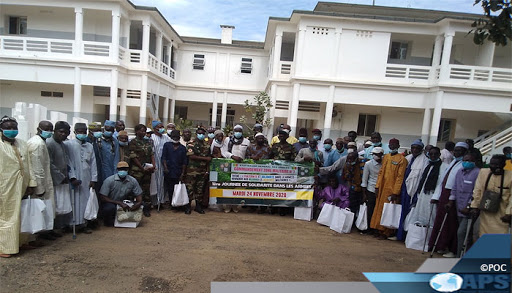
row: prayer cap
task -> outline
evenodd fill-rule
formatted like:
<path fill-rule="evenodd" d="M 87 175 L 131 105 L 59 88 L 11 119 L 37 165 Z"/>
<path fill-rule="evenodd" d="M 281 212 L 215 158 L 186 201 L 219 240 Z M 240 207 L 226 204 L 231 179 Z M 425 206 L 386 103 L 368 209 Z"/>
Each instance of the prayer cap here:
<path fill-rule="evenodd" d="M 173 123 L 168 123 L 166 127 L 172 127 L 170 126 L 175 127 L 175 124 Z"/>
<path fill-rule="evenodd" d="M 65 121 L 58 121 L 55 125 L 55 130 L 62 129 L 70 130 L 70 125 Z"/>
<path fill-rule="evenodd" d="M 74 125 L 75 132 L 77 130 L 87 130 L 87 127 L 85 123 L 75 123 L 75 127 Z"/>
<path fill-rule="evenodd" d="M 214 133 L 216 129 L 215 127 L 211 126 L 210 126 L 207 131 L 207 132 L 212 133 L 213 132 Z"/>
<path fill-rule="evenodd" d="M 152 124 L 152 128 L 154 128 L 159 124 L 161 124 L 161 121 L 153 120 L 151 126 Z"/>
<path fill-rule="evenodd" d="M 423 144 L 422 139 L 416 139 L 411 145 L 411 146 L 415 145 L 420 146 L 423 148 L 424 146 L 424 142 Z"/>
<path fill-rule="evenodd" d="M 371 146 L 373 143 L 369 140 L 365 142 L 365 146 Z"/>
<path fill-rule="evenodd" d="M 372 154 L 376 154 L 383 153 L 384 151 L 382 147 L 374 147 L 371 152 Z"/>
<path fill-rule="evenodd" d="M 357 147 L 357 144 L 354 142 L 350 142 L 347 144 L 347 148 L 348 147 L 352 146 Z"/>
<path fill-rule="evenodd" d="M 399 144 L 399 140 L 395 138 L 393 138 L 389 140 L 389 144 L 390 144 L 394 143 Z"/>
<path fill-rule="evenodd" d="M 261 133 L 258 133 L 254 136 L 256 137 L 261 136 L 265 136 Z"/>
<path fill-rule="evenodd" d="M 129 168 L 129 164 L 128 163 L 124 161 L 120 161 L 117 165 L 118 170 L 120 168 Z"/>
<path fill-rule="evenodd" d="M 17 123 L 16 119 L 12 117 L 6 115 L 2 117 L 0 121 L 0 125 L 7 122 L 13 122 Z"/>
<path fill-rule="evenodd" d="M 322 131 L 319 129 L 314 129 L 313 128 L 312 133 L 320 133 L 321 135 Z"/>
<path fill-rule="evenodd" d="M 153 132 L 152 129 L 148 128 L 147 127 L 146 133 L 150 133 Z"/>
<path fill-rule="evenodd" d="M 116 123 L 115 121 L 110 120 L 106 120 L 104 124 L 105 127 L 115 127 Z"/>
<path fill-rule="evenodd" d="M 457 143 L 456 143 L 455 147 L 462 147 L 466 149 L 469 149 L 469 145 L 467 143 L 463 142 L 459 142 Z"/>
<path fill-rule="evenodd" d="M 238 128 L 243 130 L 243 126 L 239 124 L 235 125 L 233 129 L 238 129 Z"/>
<path fill-rule="evenodd" d="M 220 130 L 216 130 L 214 133 L 215 137 L 217 134 L 224 134 L 224 132 L 223 131 L 219 129 Z"/>

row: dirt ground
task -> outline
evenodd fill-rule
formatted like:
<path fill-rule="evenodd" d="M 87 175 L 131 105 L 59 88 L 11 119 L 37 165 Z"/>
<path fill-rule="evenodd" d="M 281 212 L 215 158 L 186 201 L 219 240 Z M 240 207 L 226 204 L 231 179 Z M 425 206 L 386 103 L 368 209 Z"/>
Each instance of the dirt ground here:
<path fill-rule="evenodd" d="M 135 229 L 102 227 L 91 234 L 79 234 L 75 241 L 69 233 L 55 241 L 45 241 L 46 246 L 35 250 L 25 251 L 8 259 L 0 259 L 0 292 L 209 292 L 211 281 L 367 281 L 361 272 L 398 272 L 415 271 L 427 257 L 418 251 L 406 249 L 403 243 L 376 239 L 371 236 L 361 235 L 354 229 L 351 234 L 339 234 L 314 222 L 294 220 L 292 216 L 281 217 L 277 215 L 251 213 L 247 208 L 237 214 L 208 211 L 204 216 L 194 212 L 190 215 L 164 210 L 159 213 L 153 212 L 151 218 L 144 218 L 140 227 Z"/>

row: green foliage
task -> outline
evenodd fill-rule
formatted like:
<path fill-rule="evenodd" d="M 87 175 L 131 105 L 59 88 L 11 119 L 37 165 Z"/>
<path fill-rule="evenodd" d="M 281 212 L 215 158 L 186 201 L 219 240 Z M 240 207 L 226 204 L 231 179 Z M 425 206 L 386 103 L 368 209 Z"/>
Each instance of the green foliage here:
<path fill-rule="evenodd" d="M 224 136 L 227 137 L 231 135 L 232 133 L 233 135 L 233 127 L 229 125 L 227 125 L 221 130 L 224 132 Z"/>
<path fill-rule="evenodd" d="M 274 106 L 269 95 L 265 92 L 261 92 L 253 98 L 254 101 L 245 100 L 244 104 L 244 108 L 247 114 L 251 116 L 256 122 L 261 124 L 265 127 L 270 127 L 272 123 L 272 118 L 268 116 L 270 109 Z M 247 118 L 245 114 L 240 117 L 240 122 L 246 126 L 246 129 L 250 129 L 251 135 L 252 133 L 253 126 L 247 125 Z"/>
<path fill-rule="evenodd" d="M 181 131 L 181 133 L 184 129 L 188 129 L 193 130 L 193 121 L 177 117 L 174 122 L 176 126 L 176 129 Z"/>
<path fill-rule="evenodd" d="M 483 44 L 486 39 L 498 45 L 506 46 L 509 40 L 512 40 L 512 22 L 511 20 L 512 8 L 510 0 L 475 0 L 474 5 L 481 4 L 484 14 L 484 18 L 477 19 L 472 25 L 473 29 L 469 32 L 474 34 L 473 39 L 474 43 L 479 45 Z"/>

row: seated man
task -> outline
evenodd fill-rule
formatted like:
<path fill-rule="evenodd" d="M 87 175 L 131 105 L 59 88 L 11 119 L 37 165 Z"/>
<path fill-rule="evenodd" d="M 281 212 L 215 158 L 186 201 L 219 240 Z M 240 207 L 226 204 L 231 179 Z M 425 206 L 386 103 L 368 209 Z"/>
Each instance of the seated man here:
<path fill-rule="evenodd" d="M 102 209 L 105 226 L 113 226 L 118 204 L 120 206 L 126 211 L 134 211 L 140 208 L 142 203 L 142 190 L 136 179 L 133 177 L 128 175 L 129 164 L 123 161 L 122 161 L 117 164 L 117 173 L 105 179 L 100 191 L 100 197 L 103 202 Z M 123 203 L 123 200 L 133 200 L 134 196 L 137 202 L 130 208 L 127 204 Z"/>

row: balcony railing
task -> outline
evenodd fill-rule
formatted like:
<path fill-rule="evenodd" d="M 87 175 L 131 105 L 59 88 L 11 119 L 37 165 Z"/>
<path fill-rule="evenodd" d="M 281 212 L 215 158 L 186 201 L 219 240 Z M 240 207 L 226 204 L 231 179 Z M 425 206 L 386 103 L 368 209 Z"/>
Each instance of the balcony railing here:
<path fill-rule="evenodd" d="M 159 74 L 172 79 L 173 80 L 175 80 L 176 73 L 175 70 L 163 62 L 159 60 L 153 55 L 150 52 L 148 60 L 148 66 L 152 72 Z"/>
<path fill-rule="evenodd" d="M 41 56 L 56 54 L 65 54 L 72 55 L 74 50 L 74 41 L 62 40 L 55 39 L 33 38 L 20 37 L 4 36 L 0 36 L 0 51 L 7 52 L 14 52 L 18 51 L 17 55 L 21 53 L 30 53 L 33 57 L 35 52 L 37 56 L 38 55 L 43 55 Z"/>
<path fill-rule="evenodd" d="M 510 83 L 512 82 L 512 69 L 507 69 L 488 67 L 471 66 L 457 65 L 449 65 L 450 72 L 450 79 L 473 81 L 493 82 Z"/>
<path fill-rule="evenodd" d="M 431 73 L 432 67 L 428 66 L 422 66 L 404 65 L 388 64 L 386 68 L 386 77 L 406 79 L 411 79 L 428 80 Z"/>

